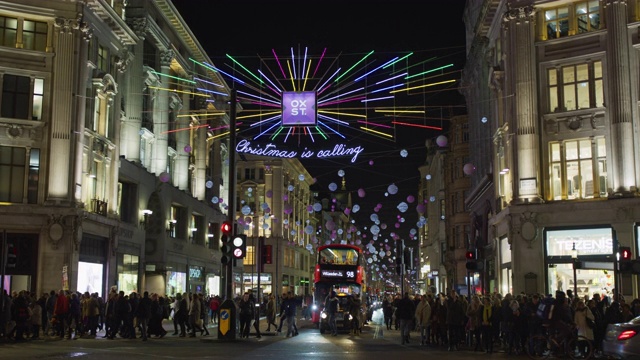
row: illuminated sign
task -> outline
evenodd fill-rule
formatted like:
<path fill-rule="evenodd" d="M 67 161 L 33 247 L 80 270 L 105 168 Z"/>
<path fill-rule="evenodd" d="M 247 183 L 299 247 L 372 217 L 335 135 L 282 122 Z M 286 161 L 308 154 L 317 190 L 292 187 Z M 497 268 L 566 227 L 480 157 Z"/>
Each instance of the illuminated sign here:
<path fill-rule="evenodd" d="M 302 159 L 315 157 L 321 159 L 340 157 L 346 157 L 351 156 L 351 162 L 355 163 L 360 153 L 364 151 L 364 148 L 360 146 L 348 146 L 344 144 L 335 144 L 333 148 L 316 150 L 310 150 L 306 148 L 300 151 L 297 150 L 283 149 L 278 148 L 275 144 L 271 143 L 264 145 L 258 144 L 254 145 L 248 140 L 244 139 L 237 142 L 236 149 L 236 153 L 283 158 L 302 158 Z"/>
<path fill-rule="evenodd" d="M 316 126 L 316 93 L 311 91 L 301 92 L 294 92 L 286 91 L 282 93 L 282 126 Z"/>
<path fill-rule="evenodd" d="M 321 277 L 327 278 L 340 279 L 354 280 L 356 277 L 356 271 L 354 270 L 344 270 L 328 269 L 324 269 L 322 270 L 321 271 Z"/>
<path fill-rule="evenodd" d="M 334 278 L 340 278 L 344 277 L 344 275 L 343 271 L 339 270 L 322 270 L 321 272 L 321 276 L 325 277 Z"/>
<path fill-rule="evenodd" d="M 189 267 L 189 274 L 190 278 L 200 279 L 202 277 L 203 269 L 202 267 L 196 266 L 191 266 L 193 267 Z"/>

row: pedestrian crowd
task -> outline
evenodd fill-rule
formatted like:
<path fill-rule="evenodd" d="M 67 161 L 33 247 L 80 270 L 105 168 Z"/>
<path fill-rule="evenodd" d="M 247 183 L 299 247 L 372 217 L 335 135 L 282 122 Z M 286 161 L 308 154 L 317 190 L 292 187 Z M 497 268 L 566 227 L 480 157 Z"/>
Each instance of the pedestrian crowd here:
<path fill-rule="evenodd" d="M 167 333 L 163 326 L 163 321 L 172 321 L 174 326 L 174 335 L 181 337 L 195 337 L 198 332 L 202 337 L 210 334 L 205 324 L 218 322 L 218 310 L 221 301 L 218 296 L 205 297 L 200 293 L 188 293 L 178 294 L 174 297 L 167 297 L 145 291 L 142 295 L 135 292 L 126 293 L 112 288 L 105 299 L 97 293 L 85 293 L 62 290 L 57 291 L 53 290 L 40 296 L 26 291 L 14 291 L 10 294 L 5 290 L 0 301 L 0 338 L 21 342 L 31 339 L 40 339 L 46 336 L 63 339 L 95 338 L 101 332 L 103 338 L 113 339 L 117 338 L 140 339 L 146 341 L 151 337 L 163 338 Z"/>
<path fill-rule="evenodd" d="M 18 342 L 47 338 L 72 339 L 100 337 L 110 339 L 122 338 L 147 340 L 152 337 L 163 338 L 168 334 L 163 324 L 173 324 L 173 336 L 180 337 L 210 336 L 207 326 L 219 323 L 219 311 L 224 299 L 219 296 L 205 296 L 201 293 L 178 293 L 174 296 L 164 296 L 146 291 L 140 294 L 134 291 L 128 294 L 113 287 L 105 298 L 96 293 L 53 290 L 40 296 L 26 291 L 14 291 L 9 295 L 5 289 L 0 302 L 0 338 Z M 258 301 L 254 293 L 250 290 L 242 295 L 237 295 L 233 299 L 236 309 L 236 327 L 240 338 L 249 338 L 251 327 L 255 329 L 256 338 L 261 338 L 259 323 L 261 316 L 265 316 L 267 323 L 267 331 L 281 332 L 286 323 L 287 337 L 298 335 L 296 320 L 299 307 L 304 320 L 311 317 L 307 298 L 287 292 L 279 300 L 271 293 Z M 277 322 L 278 314 L 281 320 Z"/>
<path fill-rule="evenodd" d="M 526 341 L 531 335 L 542 334 L 548 326 L 557 331 L 560 336 L 580 336 L 591 341 L 597 354 L 601 353 L 602 343 L 607 325 L 628 321 L 640 315 L 640 299 L 635 299 L 628 304 L 621 295 L 602 295 L 596 292 L 590 297 L 575 297 L 570 291 L 556 291 L 555 296 L 548 294 L 508 294 L 472 295 L 469 299 L 452 290 L 448 294 L 440 293 L 435 295 L 430 293 L 413 295 L 407 293 L 384 297 L 381 306 L 386 330 L 399 330 L 402 344 L 410 344 L 412 332 L 421 345 L 445 348 L 450 351 L 465 350 L 480 351 L 490 354 L 496 351 L 503 351 L 509 354 L 517 354 L 524 353 Z M 541 310 L 548 306 L 548 313 Z"/>

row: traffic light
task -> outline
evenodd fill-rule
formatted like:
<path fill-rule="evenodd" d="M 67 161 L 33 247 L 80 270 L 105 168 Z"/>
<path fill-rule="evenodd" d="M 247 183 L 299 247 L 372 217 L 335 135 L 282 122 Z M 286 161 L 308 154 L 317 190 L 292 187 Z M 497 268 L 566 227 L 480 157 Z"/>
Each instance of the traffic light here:
<path fill-rule="evenodd" d="M 469 271 L 475 271 L 482 270 L 483 268 L 484 263 L 482 262 L 478 262 L 477 259 L 477 255 L 476 251 L 472 250 L 470 250 L 465 253 L 466 263 L 466 269 Z"/>
<path fill-rule="evenodd" d="M 231 222 L 225 220 L 221 225 L 221 233 L 222 231 L 221 240 L 221 244 L 222 244 L 220 249 L 222 254 L 221 259 L 221 264 L 225 265 L 229 264 L 231 259 L 232 253 L 232 247 L 230 243 L 230 234 L 232 230 Z"/>
<path fill-rule="evenodd" d="M 263 264 L 272 264 L 272 245 L 264 245 L 263 247 L 262 256 Z"/>
<path fill-rule="evenodd" d="M 226 265 L 230 262 L 231 258 L 231 245 L 229 242 L 229 236 L 223 233 L 221 236 L 221 244 L 222 244 L 220 249 L 222 254 L 221 259 L 221 264 Z"/>
<path fill-rule="evenodd" d="M 231 241 L 232 254 L 235 259 L 243 259 L 246 255 L 246 250 L 247 236 L 243 234 L 238 234 L 234 235 Z"/>
<path fill-rule="evenodd" d="M 629 247 L 619 247 L 619 268 L 620 272 L 627 273 L 631 272 L 632 270 L 632 259 L 631 248 Z"/>
<path fill-rule="evenodd" d="M 224 221 L 221 225 L 221 231 L 223 235 L 230 235 L 232 231 L 232 226 L 230 222 L 228 221 Z"/>

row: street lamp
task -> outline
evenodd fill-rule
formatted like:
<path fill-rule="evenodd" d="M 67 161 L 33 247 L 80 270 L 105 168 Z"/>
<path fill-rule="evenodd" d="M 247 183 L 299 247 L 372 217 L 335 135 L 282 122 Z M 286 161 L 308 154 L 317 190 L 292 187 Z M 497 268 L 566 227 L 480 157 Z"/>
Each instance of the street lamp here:
<path fill-rule="evenodd" d="M 573 246 L 571 252 L 572 263 L 573 271 L 574 294 L 574 298 L 576 298 L 578 294 L 577 289 L 577 273 L 576 268 L 577 264 L 578 252 L 575 247 L 575 242 L 573 242 Z"/>

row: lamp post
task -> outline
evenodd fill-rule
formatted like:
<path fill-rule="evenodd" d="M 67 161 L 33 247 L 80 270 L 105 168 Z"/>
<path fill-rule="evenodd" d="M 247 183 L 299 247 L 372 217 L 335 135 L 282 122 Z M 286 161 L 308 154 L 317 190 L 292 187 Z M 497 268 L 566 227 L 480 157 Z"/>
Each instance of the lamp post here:
<path fill-rule="evenodd" d="M 575 242 L 573 242 L 573 246 L 571 252 L 572 264 L 573 272 L 574 292 L 574 298 L 578 297 L 577 290 L 577 272 L 576 268 L 577 264 L 578 252 L 575 247 Z"/>

